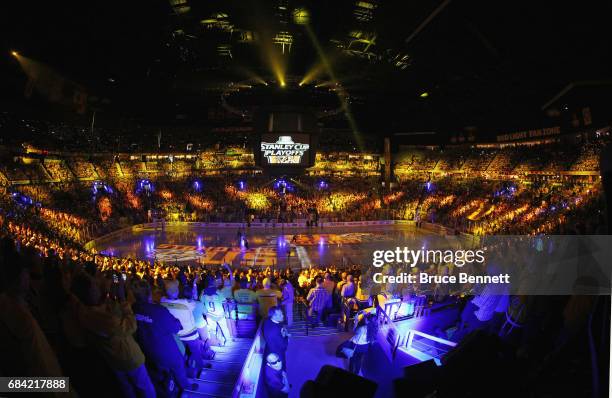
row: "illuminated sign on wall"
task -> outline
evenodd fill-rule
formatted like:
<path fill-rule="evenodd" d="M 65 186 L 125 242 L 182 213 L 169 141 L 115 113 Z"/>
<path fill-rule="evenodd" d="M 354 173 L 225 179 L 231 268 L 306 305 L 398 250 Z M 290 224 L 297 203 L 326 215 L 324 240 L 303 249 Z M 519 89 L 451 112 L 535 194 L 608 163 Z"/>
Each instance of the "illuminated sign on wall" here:
<path fill-rule="evenodd" d="M 286 136 L 278 136 L 276 142 L 269 142 L 261 141 L 261 147 L 262 157 L 266 159 L 268 164 L 273 165 L 299 165 L 304 164 L 303 158 L 310 147 L 310 143 L 294 142 L 293 136 Z"/>

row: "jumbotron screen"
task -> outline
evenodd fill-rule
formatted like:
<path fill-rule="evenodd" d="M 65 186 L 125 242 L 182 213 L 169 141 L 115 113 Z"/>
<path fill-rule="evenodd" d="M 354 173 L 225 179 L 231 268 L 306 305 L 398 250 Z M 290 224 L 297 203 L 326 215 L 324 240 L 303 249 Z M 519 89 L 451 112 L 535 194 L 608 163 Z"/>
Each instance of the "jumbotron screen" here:
<path fill-rule="evenodd" d="M 285 133 L 267 133 L 261 135 L 260 150 L 261 167 L 309 167 L 312 148 L 311 149 L 310 134 L 298 133 L 293 134 Z"/>

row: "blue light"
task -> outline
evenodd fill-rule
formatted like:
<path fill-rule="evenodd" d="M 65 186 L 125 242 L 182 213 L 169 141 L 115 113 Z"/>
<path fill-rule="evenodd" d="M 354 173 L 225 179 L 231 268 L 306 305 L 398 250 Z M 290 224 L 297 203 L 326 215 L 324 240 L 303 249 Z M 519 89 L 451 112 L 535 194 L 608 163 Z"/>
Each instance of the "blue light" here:
<path fill-rule="evenodd" d="M 155 249 L 155 241 L 154 237 L 146 237 L 144 243 L 144 247 L 145 253 L 148 257 L 152 255 L 154 253 Z"/>
<path fill-rule="evenodd" d="M 292 192 L 294 191 L 294 187 L 292 184 L 281 178 L 281 179 L 276 180 L 273 185 L 274 189 L 279 191 L 284 194 L 286 191 Z"/>
<path fill-rule="evenodd" d="M 29 197 L 19 192 L 12 192 L 11 195 L 14 201 L 18 203 L 19 205 L 26 206 L 34 205 L 34 201 Z M 36 203 L 37 207 L 40 204 Z"/>
<path fill-rule="evenodd" d="M 100 251 L 100 254 L 107 256 L 111 256 L 111 257 L 115 256 L 115 252 L 114 248 L 108 248 L 108 249 Z"/>
<path fill-rule="evenodd" d="M 102 192 L 103 193 L 109 194 L 113 194 L 114 192 L 111 186 L 108 185 L 101 181 L 94 181 L 92 187 L 92 189 L 94 200 L 98 193 Z"/>
<path fill-rule="evenodd" d="M 136 193 L 139 194 L 143 191 L 149 193 L 154 191 L 154 187 L 152 183 L 147 179 L 140 179 L 137 184 Z"/>
<path fill-rule="evenodd" d="M 246 183 L 243 181 L 239 181 L 238 184 L 239 190 L 244 191 L 246 188 Z"/>
<path fill-rule="evenodd" d="M 194 180 L 192 184 L 193 190 L 196 192 L 201 192 L 203 185 L 201 181 L 199 180 Z"/>

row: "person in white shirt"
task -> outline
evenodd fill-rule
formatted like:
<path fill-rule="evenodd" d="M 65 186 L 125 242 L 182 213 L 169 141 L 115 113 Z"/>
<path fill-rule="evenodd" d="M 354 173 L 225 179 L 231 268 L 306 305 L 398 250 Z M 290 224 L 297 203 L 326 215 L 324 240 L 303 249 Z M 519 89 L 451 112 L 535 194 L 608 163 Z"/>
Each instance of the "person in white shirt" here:
<path fill-rule="evenodd" d="M 166 280 L 164 282 L 166 289 L 166 297 L 162 297 L 160 304 L 168 309 L 171 314 L 180 321 L 182 328 L 178 335 L 179 339 L 186 345 L 191 353 L 191 359 L 193 359 L 198 367 L 204 367 L 204 359 L 209 359 L 212 354 L 206 346 L 208 334 L 206 330 L 206 323 L 204 319 L 204 309 L 202 305 L 199 301 L 178 298 L 179 292 L 179 283 L 175 280 Z"/>
<path fill-rule="evenodd" d="M 213 278 L 209 278 L 208 283 L 208 287 L 203 290 L 200 297 L 200 300 L 203 305 L 205 315 L 208 326 L 213 332 L 214 335 L 222 341 L 223 345 L 229 340 L 233 338 L 229 330 L 225 316 L 225 311 L 222 304 L 225 302 L 225 297 L 220 294 L 215 285 L 215 282 Z M 221 340 L 218 335 L 218 329 L 220 329 L 223 335 Z"/>

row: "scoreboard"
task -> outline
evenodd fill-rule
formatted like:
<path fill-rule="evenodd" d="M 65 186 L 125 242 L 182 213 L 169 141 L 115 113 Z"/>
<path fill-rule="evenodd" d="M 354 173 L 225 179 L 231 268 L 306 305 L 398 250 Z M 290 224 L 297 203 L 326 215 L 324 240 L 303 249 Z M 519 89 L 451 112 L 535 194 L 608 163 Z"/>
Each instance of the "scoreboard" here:
<path fill-rule="evenodd" d="M 261 117 L 256 129 L 260 132 L 254 150 L 256 164 L 272 174 L 282 173 L 298 173 L 309 167 L 313 166 L 315 161 L 317 141 L 316 126 L 313 116 L 306 112 L 294 111 L 270 111 Z"/>
<path fill-rule="evenodd" d="M 310 151 L 310 135 L 300 133 L 296 134 L 268 134 L 261 135 L 260 149 L 261 155 L 261 163 L 262 167 L 287 166 L 294 166 L 309 167 Z"/>

